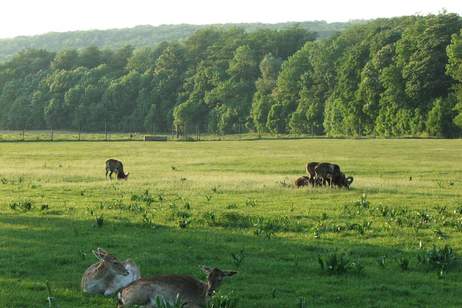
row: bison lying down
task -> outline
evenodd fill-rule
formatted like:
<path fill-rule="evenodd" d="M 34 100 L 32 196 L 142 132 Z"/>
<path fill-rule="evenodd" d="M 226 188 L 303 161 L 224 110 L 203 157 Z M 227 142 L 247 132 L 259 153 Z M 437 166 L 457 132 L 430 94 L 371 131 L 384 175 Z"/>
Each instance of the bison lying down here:
<path fill-rule="evenodd" d="M 322 183 L 319 179 L 311 178 L 307 176 L 303 176 L 296 179 L 295 184 L 296 187 L 299 188 L 305 186 L 311 185 L 312 186 L 321 186 L 322 184 Z"/>

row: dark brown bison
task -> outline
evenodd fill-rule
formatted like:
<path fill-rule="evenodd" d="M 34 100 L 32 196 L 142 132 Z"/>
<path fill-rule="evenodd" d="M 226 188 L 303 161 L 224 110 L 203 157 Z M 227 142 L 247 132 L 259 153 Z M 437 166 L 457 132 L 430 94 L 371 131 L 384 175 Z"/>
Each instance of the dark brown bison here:
<path fill-rule="evenodd" d="M 303 176 L 298 178 L 295 180 L 295 186 L 298 188 L 312 184 L 311 183 L 311 179 L 307 176 Z"/>
<path fill-rule="evenodd" d="M 128 178 L 129 173 L 125 174 L 123 169 L 123 165 L 122 162 L 114 159 L 108 159 L 106 162 L 106 179 L 108 175 L 109 172 L 109 177 L 112 181 L 112 174 L 115 173 L 117 174 L 117 179 L 123 179 L 127 180 Z"/>
<path fill-rule="evenodd" d="M 340 188 L 345 187 L 348 189 L 349 189 L 351 184 L 353 181 L 353 177 L 349 176 L 347 178 L 343 172 L 341 172 L 338 176 L 333 178 L 333 185 L 340 187 Z"/>
<path fill-rule="evenodd" d="M 328 183 L 330 187 L 331 186 L 333 185 L 334 178 L 335 178 L 339 177 L 341 173 L 340 168 L 337 164 L 327 163 L 318 163 L 314 168 L 315 174 L 315 178 L 320 179 L 322 180 L 322 184 L 324 185 Z"/>
<path fill-rule="evenodd" d="M 322 185 L 322 181 L 319 179 L 315 178 L 311 178 L 307 176 L 304 176 L 297 178 L 295 182 L 295 186 L 298 188 L 309 185 L 314 186 L 320 186 Z"/>
<path fill-rule="evenodd" d="M 315 171 L 315 167 L 320 164 L 318 163 L 320 162 L 310 162 L 306 164 L 306 171 L 307 175 L 309 175 L 311 179 L 314 179 L 316 175 Z"/>

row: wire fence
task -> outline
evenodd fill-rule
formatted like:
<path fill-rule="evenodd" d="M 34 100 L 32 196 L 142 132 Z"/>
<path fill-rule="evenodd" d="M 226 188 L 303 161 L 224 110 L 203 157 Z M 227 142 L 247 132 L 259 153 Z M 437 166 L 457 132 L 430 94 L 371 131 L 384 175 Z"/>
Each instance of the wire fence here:
<path fill-rule="evenodd" d="M 226 135 L 203 133 L 197 130 L 189 134 L 179 133 L 173 129 L 171 132 L 158 133 L 154 134 L 141 132 L 116 132 L 112 131 L 92 132 L 60 130 L 56 131 L 52 130 L 0 130 L 0 142 L 77 142 L 81 141 L 90 142 L 106 142 L 129 141 L 220 141 L 224 140 L 233 141 L 256 140 L 293 139 L 439 139 L 434 137 L 410 136 L 405 136 L 388 138 L 371 136 L 323 136 L 284 134 L 277 134 L 249 132 Z"/>
<path fill-rule="evenodd" d="M 104 132 L 63 131 L 61 130 L 57 131 L 49 130 L 22 130 L 18 131 L 8 130 L 0 130 L 0 142 L 35 142 L 46 141 L 50 142 L 69 141 L 98 141 L 102 142 L 117 141 L 144 141 L 146 137 L 149 141 L 153 140 L 160 141 L 175 139 L 171 134 L 163 133 L 154 135 L 135 132 L 114 132 L 110 131 Z"/>

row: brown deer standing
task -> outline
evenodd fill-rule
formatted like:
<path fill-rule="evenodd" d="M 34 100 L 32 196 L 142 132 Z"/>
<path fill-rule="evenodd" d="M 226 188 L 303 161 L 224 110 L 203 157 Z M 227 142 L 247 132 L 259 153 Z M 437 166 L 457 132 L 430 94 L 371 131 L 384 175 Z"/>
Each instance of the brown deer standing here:
<path fill-rule="evenodd" d="M 140 279 L 132 283 L 118 293 L 118 308 L 128 307 L 132 305 L 146 305 L 146 307 L 156 307 L 156 301 L 158 297 L 171 304 L 175 302 L 178 296 L 186 308 L 195 308 L 204 307 L 208 300 L 219 286 L 225 277 L 235 275 L 236 271 L 223 271 L 217 268 L 211 268 L 206 266 L 202 266 L 203 272 L 207 274 L 207 282 L 202 282 L 191 276 L 175 275 L 163 276 L 159 276 L 148 279 Z"/>
<path fill-rule="evenodd" d="M 123 169 L 123 165 L 122 162 L 114 159 L 108 159 L 106 162 L 106 180 L 109 172 L 109 177 L 112 181 L 112 174 L 115 173 L 117 174 L 117 179 L 123 179 L 127 180 L 128 178 L 129 173 L 125 174 Z"/>

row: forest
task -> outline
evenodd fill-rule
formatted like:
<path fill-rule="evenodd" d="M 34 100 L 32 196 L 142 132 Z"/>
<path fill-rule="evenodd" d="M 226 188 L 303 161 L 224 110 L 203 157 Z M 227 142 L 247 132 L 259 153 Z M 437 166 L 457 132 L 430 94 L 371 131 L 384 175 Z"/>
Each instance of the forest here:
<path fill-rule="evenodd" d="M 442 13 L 437 15 L 397 17 L 354 24 L 334 35 L 318 39 L 318 33 L 296 26 L 283 29 L 258 29 L 251 32 L 239 27 L 227 28 L 208 27 L 198 30 L 185 40 L 164 42 L 152 47 L 136 47 L 129 45 L 114 49 L 92 46 L 79 49 L 67 49 L 55 52 L 43 49 L 25 49 L 0 66 L 0 129 L 56 129 L 98 131 L 108 128 L 113 131 L 140 132 L 170 132 L 172 128 L 185 133 L 197 131 L 220 134 L 228 134 L 252 131 L 260 133 L 341 136 L 417 136 L 460 137 L 462 129 L 462 18 L 456 14 Z"/>
<path fill-rule="evenodd" d="M 296 26 L 306 30 L 316 32 L 319 38 L 328 37 L 339 31 L 343 30 L 350 24 L 364 22 L 358 19 L 358 21 L 340 22 L 311 21 L 276 23 L 272 24 L 258 23 L 223 24 L 203 25 L 179 24 L 154 26 L 148 25 L 142 25 L 130 28 L 126 28 L 103 30 L 95 30 L 60 32 L 52 32 L 39 35 L 29 36 L 22 36 L 11 38 L 0 39 L 0 61 L 9 59 L 24 48 L 45 49 L 52 51 L 59 51 L 65 49 L 78 49 L 90 46 L 95 46 L 99 48 L 109 48 L 114 49 L 130 45 L 134 47 L 155 47 L 164 41 L 178 41 L 185 40 L 195 32 L 202 29 L 210 27 L 223 30 L 238 27 L 243 29 L 247 32 L 251 32 L 264 29 L 279 30 Z"/>

